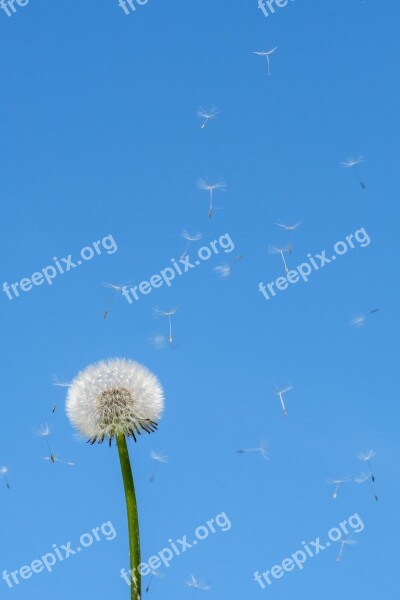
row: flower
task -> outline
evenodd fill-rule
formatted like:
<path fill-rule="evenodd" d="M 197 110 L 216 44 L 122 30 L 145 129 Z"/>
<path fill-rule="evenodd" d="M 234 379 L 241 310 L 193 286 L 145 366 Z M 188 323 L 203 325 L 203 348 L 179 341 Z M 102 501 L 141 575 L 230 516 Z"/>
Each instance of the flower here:
<path fill-rule="evenodd" d="M 88 437 L 89 443 L 102 443 L 107 436 L 110 444 L 113 438 L 120 434 L 133 437 L 136 443 L 136 434 L 141 434 L 141 429 L 149 433 L 157 429 L 157 422 L 163 412 L 164 402 L 163 390 L 156 376 L 143 366 L 135 361 L 123 359 L 110 359 L 89 366 L 74 379 L 69 389 L 67 398 L 66 411 L 71 422 L 83 435 Z"/>

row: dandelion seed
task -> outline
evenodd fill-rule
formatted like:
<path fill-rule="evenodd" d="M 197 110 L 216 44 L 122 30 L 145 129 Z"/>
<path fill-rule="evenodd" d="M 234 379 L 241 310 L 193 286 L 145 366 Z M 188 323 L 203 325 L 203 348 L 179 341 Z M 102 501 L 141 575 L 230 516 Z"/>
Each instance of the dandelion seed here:
<path fill-rule="evenodd" d="M 149 573 L 150 575 L 150 579 L 145 591 L 148 592 L 153 579 L 157 577 L 161 577 L 165 576 L 157 571 L 159 570 L 152 569 L 151 568 Z"/>
<path fill-rule="evenodd" d="M 192 242 L 200 241 L 202 239 L 202 235 L 201 233 L 197 233 L 193 235 L 190 235 L 185 229 L 182 233 L 182 237 L 187 241 L 187 244 L 185 249 L 181 256 L 182 260 L 187 254 L 190 246 Z"/>
<path fill-rule="evenodd" d="M 191 574 L 190 580 L 186 582 L 188 586 L 194 588 L 194 593 L 192 597 L 192 600 L 194 599 L 198 590 L 208 591 L 212 588 L 208 585 L 206 583 L 204 580 L 198 580 L 192 575 Z"/>
<path fill-rule="evenodd" d="M 68 388 L 70 384 L 65 382 L 61 382 L 55 374 L 52 378 L 52 384 L 56 387 L 58 388 L 59 392 L 58 393 L 58 397 L 60 394 L 60 390 L 63 388 Z M 55 402 L 52 406 L 52 413 L 54 414 L 56 410 L 56 404 Z"/>
<path fill-rule="evenodd" d="M 150 338 L 150 340 L 151 344 L 158 350 L 165 348 L 166 344 L 166 340 L 165 336 L 161 335 L 156 335 Z"/>
<path fill-rule="evenodd" d="M 52 455 L 44 457 L 44 460 L 49 460 L 53 463 L 60 463 L 73 467 L 77 465 L 74 462 L 66 461 L 60 459 L 56 456 L 55 455 Z"/>
<path fill-rule="evenodd" d="M 228 265 L 221 265 L 216 267 L 215 266 L 214 270 L 220 277 L 225 279 L 229 277 L 231 273 L 231 267 Z"/>
<path fill-rule="evenodd" d="M 357 456 L 358 459 L 366 463 L 368 467 L 371 476 L 372 482 L 375 482 L 375 477 L 372 468 L 371 463 L 372 457 L 373 459 L 376 455 L 376 451 L 374 449 L 370 449 L 364 452 L 360 452 Z"/>
<path fill-rule="evenodd" d="M 37 432 L 37 435 L 46 439 L 46 443 L 49 451 L 49 458 L 54 464 L 55 460 L 55 457 L 51 449 L 50 444 L 48 438 L 51 432 L 51 430 L 48 424 L 46 422 L 45 424 L 40 426 L 40 428 Z"/>
<path fill-rule="evenodd" d="M 214 209 L 213 204 L 213 194 L 215 190 L 225 191 L 227 185 L 223 182 L 220 182 L 212 184 L 208 183 L 206 179 L 200 178 L 197 183 L 199 189 L 202 190 L 208 191 L 210 200 L 208 216 L 211 218 L 213 214 Z"/>
<path fill-rule="evenodd" d="M 262 458 L 265 460 L 269 460 L 269 458 L 267 450 L 267 444 L 265 441 L 261 441 L 259 447 L 253 448 L 246 448 L 237 450 L 237 453 L 243 454 L 248 453 L 253 453 L 255 452 L 261 454 Z"/>
<path fill-rule="evenodd" d="M 378 312 L 380 308 L 375 308 L 371 310 L 366 314 L 367 315 L 355 317 L 352 321 L 352 325 L 360 327 L 364 325 L 366 321 L 369 316 Z"/>
<path fill-rule="evenodd" d="M 158 316 L 163 317 L 168 319 L 169 323 L 169 340 L 171 344 L 173 340 L 172 331 L 172 324 L 171 317 L 176 314 L 177 310 L 176 308 L 172 308 L 168 311 L 165 311 L 157 307 L 155 308 L 154 309 L 154 313 Z"/>
<path fill-rule="evenodd" d="M 126 438 L 132 436 L 134 440 L 144 431 L 150 434 L 157 430 L 157 423 L 163 411 L 164 403 L 163 390 L 157 378 L 146 368 L 134 361 L 122 359 L 112 359 L 89 366 L 74 379 L 68 392 L 66 407 L 67 414 L 71 422 L 93 445 L 96 441 L 101 444 L 107 437 L 111 447 L 112 440 L 116 438 L 124 485 L 128 518 L 130 571 L 136 575 L 132 579 L 131 594 L 132 600 L 141 600 L 140 549 L 139 525 L 134 483 Z"/>
<path fill-rule="evenodd" d="M 378 497 L 376 493 L 372 484 L 373 480 L 374 482 L 373 476 L 371 472 L 367 473 L 363 473 L 357 477 L 355 478 L 355 482 L 359 484 L 362 484 L 368 482 L 370 488 L 374 497 L 375 501 L 378 501 Z"/>
<path fill-rule="evenodd" d="M 333 499 L 336 499 L 338 495 L 338 491 L 341 484 L 347 483 L 351 481 L 351 477 L 345 477 L 347 478 L 339 479 L 328 479 L 328 484 L 336 485 L 333 494 Z"/>
<path fill-rule="evenodd" d="M 10 489 L 9 479 L 8 478 L 9 468 L 5 466 L 1 466 L 0 469 L 0 479 L 3 478 L 4 478 L 6 487 L 8 489 Z"/>
<path fill-rule="evenodd" d="M 353 170 L 356 176 L 361 187 L 364 189 L 367 187 L 361 178 L 358 171 L 358 165 L 364 162 L 364 158 L 365 157 L 361 156 L 357 158 L 352 158 L 347 160 L 340 163 L 343 168 L 349 168 Z"/>
<path fill-rule="evenodd" d="M 293 225 L 288 225 L 281 223 L 274 223 L 278 226 L 285 229 L 288 233 L 289 240 L 288 241 L 288 250 L 290 254 L 292 253 L 291 236 L 291 232 L 301 225 L 301 223 L 299 222 Z"/>
<path fill-rule="evenodd" d="M 341 545 L 339 553 L 336 559 L 337 562 L 341 561 L 345 545 L 352 545 L 356 544 L 356 541 L 349 538 L 348 538 L 340 540 Z"/>
<path fill-rule="evenodd" d="M 204 121 L 201 127 L 203 130 L 207 124 L 209 120 L 216 118 L 219 113 L 219 112 L 218 108 L 214 107 L 209 108 L 211 109 L 206 110 L 200 107 L 197 111 L 197 116 L 204 119 Z"/>
<path fill-rule="evenodd" d="M 118 294 L 122 292 L 126 286 L 127 285 L 116 285 L 109 283 L 102 283 L 103 286 L 112 290 L 112 294 L 104 312 L 103 317 L 103 319 L 106 319 L 114 299 L 118 296 Z"/>
<path fill-rule="evenodd" d="M 274 53 L 277 50 L 278 46 L 277 46 L 272 49 L 267 51 L 258 51 L 252 52 L 257 55 L 266 57 L 267 61 L 268 69 L 268 76 L 270 76 L 270 55 Z"/>
<path fill-rule="evenodd" d="M 275 385 L 276 390 L 276 394 L 279 398 L 282 406 L 283 414 L 286 418 L 287 412 L 286 408 L 283 395 L 294 388 L 294 386 L 290 385 L 285 388 L 281 390 L 279 390 Z"/>
<path fill-rule="evenodd" d="M 284 256 L 284 253 L 288 251 L 288 249 L 287 247 L 279 248 L 272 246 L 270 246 L 269 249 L 269 253 L 272 254 L 279 254 L 281 255 L 285 270 L 286 274 L 289 270 Z"/>
<path fill-rule="evenodd" d="M 163 464 L 168 462 L 168 457 L 157 453 L 154 451 L 150 451 L 150 456 L 155 462 L 156 463 L 152 474 L 149 480 L 151 482 L 153 482 L 155 478 L 157 470 L 159 464 Z"/>

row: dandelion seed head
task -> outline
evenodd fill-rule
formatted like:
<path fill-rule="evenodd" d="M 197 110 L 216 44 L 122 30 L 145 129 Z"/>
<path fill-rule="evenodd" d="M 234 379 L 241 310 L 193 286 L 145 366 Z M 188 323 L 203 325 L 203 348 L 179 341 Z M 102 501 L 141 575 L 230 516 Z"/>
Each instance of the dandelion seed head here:
<path fill-rule="evenodd" d="M 157 462 L 163 463 L 167 463 L 168 461 L 168 457 L 164 455 L 162 455 L 154 451 L 151 451 L 150 453 L 150 457 Z"/>
<path fill-rule="evenodd" d="M 172 308 L 168 311 L 165 311 L 159 308 L 160 307 L 156 307 L 153 309 L 156 316 L 159 316 L 167 318 L 172 316 L 176 314 L 177 310 L 177 308 Z"/>
<path fill-rule="evenodd" d="M 186 582 L 189 587 L 192 587 L 198 589 L 206 590 L 210 590 L 212 588 L 203 580 L 197 580 L 192 574 L 188 582 Z"/>
<path fill-rule="evenodd" d="M 372 478 L 372 474 L 370 473 L 363 473 L 361 474 L 355 478 L 355 482 L 359 484 L 360 484 L 364 483 L 368 481 Z"/>
<path fill-rule="evenodd" d="M 196 241 L 198 241 L 202 239 L 202 234 L 199 232 L 195 234 L 192 235 L 190 234 L 185 230 L 184 230 L 181 235 L 186 240 L 191 242 Z"/>
<path fill-rule="evenodd" d="M 111 441 L 118 434 L 134 437 L 143 430 L 149 433 L 155 430 L 164 408 L 164 397 L 163 390 L 156 376 L 139 363 L 124 359 L 109 359 L 89 366 L 74 379 L 68 392 L 66 410 L 68 416 L 72 424 L 92 443 L 96 441 L 102 443 L 106 437 Z"/>
<path fill-rule="evenodd" d="M 364 156 L 360 156 L 356 158 L 350 158 L 340 163 L 342 167 L 347 168 L 351 168 L 355 166 L 364 162 L 365 161 Z"/>
<path fill-rule="evenodd" d="M 199 178 L 197 184 L 199 189 L 203 190 L 212 191 L 219 189 L 224 192 L 226 188 L 226 184 L 224 182 L 210 183 L 205 179 L 203 178 Z"/>
<path fill-rule="evenodd" d="M 220 112 L 218 108 L 216 107 L 210 107 L 209 109 L 205 109 L 201 107 L 199 107 L 197 111 L 197 116 L 202 118 L 209 119 L 215 118 L 219 113 Z"/>
<path fill-rule="evenodd" d="M 1 466 L 0 469 L 0 477 L 4 477 L 3 476 L 8 474 L 9 472 L 9 467 L 5 466 Z"/>
<path fill-rule="evenodd" d="M 213 270 L 223 278 L 227 278 L 230 276 L 231 272 L 231 267 L 228 265 L 219 265 L 221 266 L 216 266 Z"/>
<path fill-rule="evenodd" d="M 258 51 L 254 51 L 253 53 L 260 56 L 268 56 L 275 52 L 278 48 L 278 45 L 270 50 Z"/>
<path fill-rule="evenodd" d="M 102 283 L 103 287 L 105 287 L 111 289 L 116 292 L 118 292 L 122 290 L 125 286 L 124 285 L 120 285 L 109 283 Z"/>
<path fill-rule="evenodd" d="M 360 460 L 367 462 L 369 461 L 376 456 L 377 453 L 376 452 L 374 449 L 370 449 L 363 452 L 358 453 L 357 458 Z"/>
<path fill-rule="evenodd" d="M 51 430 L 48 424 L 46 422 L 44 425 L 40 425 L 40 427 L 37 431 L 36 434 L 40 437 L 46 437 L 51 434 Z"/>
<path fill-rule="evenodd" d="M 52 378 L 52 384 L 56 387 L 69 387 L 70 385 L 70 383 L 65 382 L 61 382 L 55 374 Z"/>
<path fill-rule="evenodd" d="M 271 254 L 281 254 L 285 252 L 288 252 L 289 250 L 287 246 L 281 247 L 269 246 L 268 252 Z"/>
<path fill-rule="evenodd" d="M 292 231 L 294 230 L 301 225 L 301 222 L 299 222 L 293 225 L 289 225 L 282 223 L 277 222 L 276 225 L 288 231 Z"/>
<path fill-rule="evenodd" d="M 351 481 L 351 478 L 349 477 L 343 477 L 345 478 L 337 479 L 327 479 L 327 483 L 330 484 L 336 484 L 336 485 L 349 482 Z"/>
<path fill-rule="evenodd" d="M 278 389 L 275 385 L 276 389 L 276 393 L 277 395 L 281 395 L 288 392 L 289 391 L 295 388 L 294 387 L 293 385 L 292 385 L 290 385 L 282 389 Z"/>

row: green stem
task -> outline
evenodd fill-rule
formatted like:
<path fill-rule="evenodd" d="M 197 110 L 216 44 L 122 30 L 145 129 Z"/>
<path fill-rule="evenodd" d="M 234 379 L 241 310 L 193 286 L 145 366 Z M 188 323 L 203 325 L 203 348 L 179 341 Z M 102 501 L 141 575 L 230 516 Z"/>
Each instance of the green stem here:
<path fill-rule="evenodd" d="M 128 449 L 124 434 L 117 434 L 117 443 L 125 492 L 127 511 L 129 538 L 130 560 L 131 592 L 131 600 L 140 600 L 141 596 L 141 576 L 139 571 L 140 557 L 140 543 L 138 513 L 132 471 Z"/>

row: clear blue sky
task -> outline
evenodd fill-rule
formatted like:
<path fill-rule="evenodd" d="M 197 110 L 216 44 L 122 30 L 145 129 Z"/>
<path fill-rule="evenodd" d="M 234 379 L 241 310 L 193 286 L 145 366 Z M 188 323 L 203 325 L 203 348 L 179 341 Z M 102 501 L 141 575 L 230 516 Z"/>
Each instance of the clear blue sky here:
<path fill-rule="evenodd" d="M 295 0 L 266 19 L 253 0 L 151 1 L 127 16 L 115 1 L 54 2 L 33 0 L 11 17 L 0 11 L 1 87 L 1 284 L 20 281 L 59 259 L 111 234 L 119 250 L 98 256 L 11 301 L 1 291 L 2 381 L 0 463 L 9 466 L 10 489 L 0 480 L 0 570 L 14 571 L 71 540 L 73 548 L 81 534 L 111 519 L 118 537 L 102 542 L 11 589 L 0 579 L 0 599 L 128 598 L 129 592 L 118 571 L 128 565 L 124 499 L 116 449 L 78 442 L 64 412 L 64 393 L 51 386 L 52 374 L 67 382 L 92 361 L 118 356 L 138 360 L 155 372 L 166 389 L 166 410 L 158 433 L 130 445 L 138 494 L 144 559 L 186 534 L 191 541 L 195 528 L 224 510 L 233 525 L 173 560 L 145 597 L 190 600 L 192 591 L 184 584 L 191 574 L 207 580 L 212 590 L 198 593 L 199 598 L 237 599 L 350 598 L 397 600 L 398 596 L 399 414 L 397 382 L 399 314 L 397 173 L 399 158 L 398 67 L 400 59 L 398 36 L 400 11 L 399 2 Z M 139 284 L 170 264 L 183 251 L 182 229 L 202 232 L 205 244 L 228 232 L 235 244 L 235 252 L 208 261 L 130 305 L 122 296 L 112 305 L 106 321 L 102 315 L 111 295 L 102 282 Z M 303 223 L 294 235 L 290 267 L 300 263 L 364 226 L 371 240 L 369 247 L 358 248 L 266 302 L 257 287 L 284 274 L 279 256 L 269 255 L 268 246 L 285 244 L 285 232 L 274 225 L 278 220 Z M 338 564 L 332 547 L 263 590 L 254 581 L 253 571 L 266 571 L 312 540 L 357 512 L 366 526 Z M 375 503 L 367 485 L 346 484 L 335 502 L 325 478 L 358 475 L 364 468 L 355 455 L 369 446 L 378 450 L 374 465 L 379 503 Z M 176 347 L 156 350 L 148 338 L 166 333 L 167 322 L 153 317 L 154 306 L 179 308 L 174 320 Z M 195 188 L 198 177 L 225 180 L 228 189 L 215 198 L 220 209 L 208 219 L 206 193 Z M 51 443 L 62 459 L 76 462 L 76 468 L 44 461 L 46 442 L 33 433 L 46 420 L 53 428 Z M 353 172 L 339 167 L 340 160 L 364 154 L 360 171 L 367 188 L 362 191 Z M 217 105 L 221 114 L 202 131 L 196 108 Z M 150 484 L 152 448 L 171 457 Z M 295 386 L 287 395 L 288 417 L 284 419 L 273 384 Z M 235 451 L 258 446 L 266 438 L 271 460 Z M 252 52 L 276 47 L 268 78 L 265 61 Z M 351 319 L 379 307 L 361 329 L 351 326 Z M 213 268 L 229 261 L 232 275 L 224 281 Z"/>

